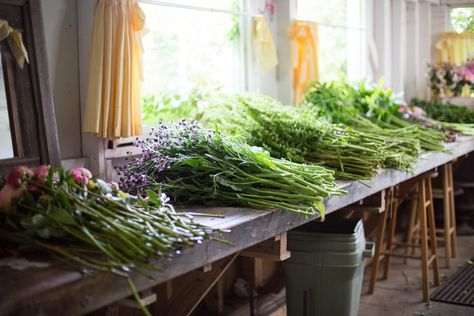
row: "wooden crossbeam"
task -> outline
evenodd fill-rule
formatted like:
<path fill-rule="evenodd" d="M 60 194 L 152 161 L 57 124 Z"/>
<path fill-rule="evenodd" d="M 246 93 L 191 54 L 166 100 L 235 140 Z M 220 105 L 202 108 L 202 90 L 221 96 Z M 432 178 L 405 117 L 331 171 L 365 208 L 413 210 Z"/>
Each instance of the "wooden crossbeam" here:
<path fill-rule="evenodd" d="M 287 249 L 287 233 L 285 232 L 278 235 L 273 238 L 269 239 L 249 248 L 248 248 L 241 253 L 242 256 L 251 257 L 270 260 L 275 261 L 284 261 L 290 257 L 290 253 Z"/>
<path fill-rule="evenodd" d="M 350 205 L 345 207 L 337 212 L 346 212 L 351 215 L 355 212 L 366 212 L 372 214 L 379 214 L 385 211 L 385 190 L 376 193 L 372 195 Z"/>

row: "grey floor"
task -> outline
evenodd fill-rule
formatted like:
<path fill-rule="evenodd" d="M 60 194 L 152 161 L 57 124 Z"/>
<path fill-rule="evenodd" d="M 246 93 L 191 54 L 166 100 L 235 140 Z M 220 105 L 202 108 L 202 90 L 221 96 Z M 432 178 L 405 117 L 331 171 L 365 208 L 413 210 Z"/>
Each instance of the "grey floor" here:
<path fill-rule="evenodd" d="M 403 259 L 399 258 L 392 258 L 392 268 L 388 280 L 378 280 L 376 284 L 375 294 L 367 295 L 368 282 L 370 275 L 370 269 L 365 270 L 363 292 L 361 299 L 359 311 L 359 316 L 378 316 L 382 315 L 387 316 L 398 315 L 429 316 L 474 316 L 474 307 L 469 307 L 432 301 L 428 304 L 422 303 L 421 272 L 420 260 L 409 260 L 407 264 L 403 264 Z M 458 256 L 452 261 L 452 265 L 450 269 L 445 269 L 445 262 L 443 254 L 444 248 L 440 247 L 440 270 L 442 282 L 470 259 L 474 257 L 474 235 L 468 236 L 458 236 Z M 436 287 L 431 287 L 431 291 L 435 291 Z"/>

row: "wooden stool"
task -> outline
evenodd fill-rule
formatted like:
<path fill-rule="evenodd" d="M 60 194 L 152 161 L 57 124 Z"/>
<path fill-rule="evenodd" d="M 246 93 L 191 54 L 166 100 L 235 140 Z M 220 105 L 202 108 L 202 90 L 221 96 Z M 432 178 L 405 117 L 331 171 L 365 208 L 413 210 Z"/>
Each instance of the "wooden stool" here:
<path fill-rule="evenodd" d="M 447 269 L 451 267 L 451 258 L 456 257 L 457 251 L 456 226 L 454 192 L 453 178 L 452 167 L 452 163 L 447 163 L 441 167 L 442 185 L 442 189 L 433 189 L 433 199 L 441 199 L 443 202 L 443 209 L 444 225 L 443 229 L 437 229 L 437 233 L 442 234 L 445 248 L 445 260 Z"/>
<path fill-rule="evenodd" d="M 438 258 L 436 244 L 436 233 L 432 195 L 431 180 L 435 173 L 428 172 L 419 176 L 415 179 L 418 191 L 418 212 L 421 244 L 401 243 L 397 243 L 395 233 L 399 200 L 398 197 L 398 189 L 395 188 L 389 192 L 386 201 L 386 210 L 382 215 L 379 223 L 375 253 L 372 263 L 371 277 L 369 287 L 369 293 L 373 293 L 378 273 L 379 264 L 382 259 L 385 259 L 384 270 L 384 279 L 387 279 L 390 269 L 392 257 L 397 257 L 418 259 L 422 260 L 423 301 L 427 302 L 429 299 L 429 265 L 432 264 L 434 277 L 434 283 L 437 287 L 440 283 Z M 408 254 L 397 254 L 393 252 L 397 246 L 421 247 L 422 253 L 422 258 Z M 384 239 L 387 225 L 389 226 L 389 230 L 386 242 L 384 246 Z M 429 245 L 431 248 L 431 256 L 429 256 Z"/>

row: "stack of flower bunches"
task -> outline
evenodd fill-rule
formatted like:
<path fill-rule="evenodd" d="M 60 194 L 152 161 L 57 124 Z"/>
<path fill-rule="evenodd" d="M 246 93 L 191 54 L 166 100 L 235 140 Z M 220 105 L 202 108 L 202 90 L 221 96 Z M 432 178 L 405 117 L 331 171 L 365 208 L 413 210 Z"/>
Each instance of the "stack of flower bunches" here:
<path fill-rule="evenodd" d="M 146 269 L 159 270 L 158 266 L 150 263 L 150 259 L 162 256 L 169 257 L 180 251 L 183 247 L 192 246 L 206 239 L 213 238 L 211 234 L 219 231 L 199 224 L 193 221 L 190 215 L 175 212 L 166 195 L 150 194 L 147 200 L 129 195 L 120 190 L 117 183 L 107 183 L 101 180 L 92 180 L 88 169 L 80 168 L 69 171 L 42 166 L 32 170 L 25 167 L 14 168 L 0 192 L 0 216 L 4 223 L 0 230 L 3 241 L 49 252 L 75 266 L 105 272 L 111 272 L 127 277 L 132 270 L 146 274 Z"/>
<path fill-rule="evenodd" d="M 247 130 L 245 137 L 250 144 L 261 146 L 266 149 L 275 157 L 283 157 L 293 161 L 304 161 L 322 164 L 336 170 L 336 177 L 342 179 L 365 179 L 373 177 L 388 155 L 387 149 L 389 145 L 375 134 L 364 133 L 345 126 L 327 123 L 323 120 L 316 120 L 310 115 L 300 109 L 283 105 L 272 99 L 258 95 L 247 95 L 238 97 L 238 102 L 244 104 L 250 122 L 240 127 Z"/>
<path fill-rule="evenodd" d="M 416 125 L 412 124 L 402 128 L 386 128 L 382 127 L 365 115 L 360 112 L 359 108 L 355 107 L 354 94 L 357 94 L 356 90 L 344 82 L 320 83 L 315 82 L 307 89 L 303 105 L 309 115 L 313 116 L 317 119 L 323 118 L 331 122 L 343 124 L 382 140 L 387 143 L 387 157 L 383 162 L 382 166 L 386 168 L 397 168 L 410 169 L 412 165 L 416 160 L 420 153 L 421 149 L 419 138 L 420 138 L 420 128 Z"/>
<path fill-rule="evenodd" d="M 175 202 L 186 204 L 235 205 L 267 209 L 279 209 L 311 215 L 324 214 L 323 198 L 344 193 L 335 184 L 333 172 L 321 166 L 300 164 L 272 158 L 260 149 L 248 145 L 236 139 L 223 136 L 216 132 L 205 131 L 196 121 L 183 121 L 166 125 L 161 124 L 145 139 L 136 141 L 136 146 L 142 149 L 143 155 L 126 165 L 118 167 L 122 185 L 129 192 L 144 195 L 147 189 L 162 190 L 172 197 Z"/>
<path fill-rule="evenodd" d="M 308 87 L 303 103 L 307 108 L 311 108 L 315 115 L 324 116 L 336 123 L 342 123 L 364 131 L 371 131 L 388 137 L 393 140 L 398 139 L 402 141 L 398 149 L 409 155 L 415 156 L 414 146 L 416 146 L 415 140 L 418 140 L 422 149 L 433 151 L 444 151 L 443 141 L 446 136 L 441 132 L 421 125 L 400 113 L 398 104 L 390 89 L 384 89 L 380 86 L 370 86 L 362 83 L 357 88 L 344 81 L 340 82 L 322 83 L 315 82 Z"/>
<path fill-rule="evenodd" d="M 300 109 L 283 105 L 276 100 L 260 95 L 255 94 L 251 95 L 238 95 L 217 100 L 218 104 L 211 107 L 216 112 L 220 113 L 219 128 L 229 133 L 237 133 L 248 143 L 255 146 L 260 146 L 268 150 L 273 157 L 282 157 L 289 160 L 299 162 L 323 163 L 324 165 L 336 170 L 336 177 L 342 179 L 366 179 L 374 176 L 387 154 L 385 150 L 386 144 L 372 135 L 367 135 L 341 125 L 330 124 L 324 121 L 314 119 L 304 111 Z M 212 120 L 206 114 L 202 119 L 208 126 L 212 126 Z"/>
<path fill-rule="evenodd" d="M 430 119 L 434 125 L 438 125 L 447 130 L 466 135 L 474 136 L 474 112 L 467 107 L 444 102 L 440 100 L 429 101 L 417 99 L 413 99 L 411 102 L 412 111 L 416 113 L 421 112 L 421 117 Z M 423 111 L 419 111 L 420 107 Z"/>

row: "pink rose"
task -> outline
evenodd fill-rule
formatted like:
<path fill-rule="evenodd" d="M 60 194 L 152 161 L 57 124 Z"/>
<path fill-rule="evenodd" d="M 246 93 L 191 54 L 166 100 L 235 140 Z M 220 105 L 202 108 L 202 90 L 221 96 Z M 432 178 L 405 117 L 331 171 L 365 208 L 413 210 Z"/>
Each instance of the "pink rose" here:
<path fill-rule="evenodd" d="M 2 211 L 6 213 L 10 212 L 13 200 L 18 198 L 22 193 L 23 192 L 23 188 L 21 186 L 15 187 L 7 183 L 4 186 L 0 191 L 0 211 Z"/>
<path fill-rule="evenodd" d="M 75 182 L 79 184 L 85 184 L 87 185 L 92 176 L 91 172 L 88 169 L 84 168 L 75 168 L 71 170 L 72 176 L 72 177 Z"/>
<path fill-rule="evenodd" d="M 47 179 L 49 173 L 50 167 L 49 165 L 44 165 L 34 168 L 33 169 L 34 179 L 42 183 L 44 183 Z"/>
<path fill-rule="evenodd" d="M 16 189 L 20 187 L 23 184 L 27 183 L 33 176 L 33 171 L 27 167 L 25 166 L 19 166 L 13 168 L 7 178 L 7 184 L 11 185 L 12 187 Z"/>
<path fill-rule="evenodd" d="M 109 187 L 115 192 L 115 191 L 119 191 L 120 188 L 118 183 L 113 181 L 109 182 L 108 183 Z"/>

